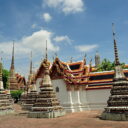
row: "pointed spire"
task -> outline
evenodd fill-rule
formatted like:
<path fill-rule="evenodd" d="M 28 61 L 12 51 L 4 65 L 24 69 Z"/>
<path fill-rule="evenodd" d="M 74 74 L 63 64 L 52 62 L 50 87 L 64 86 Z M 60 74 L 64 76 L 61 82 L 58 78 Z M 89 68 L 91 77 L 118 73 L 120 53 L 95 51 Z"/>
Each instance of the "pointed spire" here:
<path fill-rule="evenodd" d="M 73 57 L 70 58 L 70 63 L 74 62 L 73 61 Z"/>
<path fill-rule="evenodd" d="M 95 66 L 98 67 L 100 63 L 100 56 L 98 51 L 96 51 L 95 58 Z"/>
<path fill-rule="evenodd" d="M 58 58 L 58 55 L 56 51 L 55 54 L 55 58 Z"/>
<path fill-rule="evenodd" d="M 46 42 L 46 57 L 45 55 L 46 61 L 48 59 L 47 48 L 47 39 Z"/>
<path fill-rule="evenodd" d="M 3 60 L 1 56 L 0 58 L 0 63 L 2 63 L 2 59 Z"/>
<path fill-rule="evenodd" d="M 118 54 L 118 51 L 115 37 L 114 24 L 113 22 L 112 24 L 112 28 L 113 34 L 114 46 L 115 59 L 115 65 L 120 65 Z"/>
<path fill-rule="evenodd" d="M 84 65 L 86 65 L 86 55 L 87 57 L 86 52 L 83 58 Z"/>
<path fill-rule="evenodd" d="M 90 57 L 89 69 L 89 72 L 93 71 L 92 70 L 92 57 Z"/>
<path fill-rule="evenodd" d="M 90 61 L 89 65 L 93 66 L 92 65 L 92 57 L 90 57 Z"/>
<path fill-rule="evenodd" d="M 31 50 L 30 61 L 30 74 L 32 74 L 32 52 Z"/>
<path fill-rule="evenodd" d="M 55 57 L 53 56 L 52 58 L 54 62 L 55 58 Z"/>
<path fill-rule="evenodd" d="M 0 59 L 0 81 L 2 81 L 2 68 L 3 70 L 2 61 L 2 56 Z"/>
<path fill-rule="evenodd" d="M 13 39 L 13 44 L 12 55 L 11 68 L 12 69 L 14 69 L 14 41 Z"/>

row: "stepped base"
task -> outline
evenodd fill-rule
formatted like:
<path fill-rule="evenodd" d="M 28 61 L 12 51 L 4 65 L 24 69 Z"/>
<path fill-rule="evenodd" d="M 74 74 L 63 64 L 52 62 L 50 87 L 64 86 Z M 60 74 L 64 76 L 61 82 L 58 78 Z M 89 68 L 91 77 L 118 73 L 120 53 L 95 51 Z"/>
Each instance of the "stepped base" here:
<path fill-rule="evenodd" d="M 1 116 L 14 113 L 14 110 L 12 109 L 8 110 L 0 110 L 0 116 Z"/>
<path fill-rule="evenodd" d="M 23 104 L 22 107 L 23 110 L 31 110 L 33 105 L 34 104 Z"/>
<path fill-rule="evenodd" d="M 111 113 L 103 112 L 101 116 L 101 119 L 106 120 L 120 121 L 128 121 L 128 113 L 121 113 L 115 114 L 117 113 Z"/>
<path fill-rule="evenodd" d="M 28 115 L 29 118 L 54 118 L 58 117 L 63 116 L 65 115 L 65 111 L 53 111 L 51 112 L 29 112 Z"/>

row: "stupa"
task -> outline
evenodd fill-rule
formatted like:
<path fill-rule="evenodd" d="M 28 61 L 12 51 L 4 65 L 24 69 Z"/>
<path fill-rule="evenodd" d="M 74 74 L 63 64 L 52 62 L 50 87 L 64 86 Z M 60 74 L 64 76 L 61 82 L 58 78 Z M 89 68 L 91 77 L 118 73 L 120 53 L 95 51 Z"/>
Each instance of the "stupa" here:
<path fill-rule="evenodd" d="M 27 91 L 28 89 L 27 94 L 23 94 L 21 98 L 22 106 L 23 109 L 27 110 L 31 110 L 32 107 L 36 100 L 38 92 L 37 94 L 37 92 L 35 82 L 35 76 L 32 69 L 32 53 L 31 51 L 31 55 L 30 59 L 31 57 L 30 62 L 30 70 L 28 78 L 27 87 L 28 88 Z"/>
<path fill-rule="evenodd" d="M 101 116 L 101 119 L 108 120 L 113 120 L 124 121 L 128 120 L 128 82 L 125 76 L 121 65 L 119 61 L 118 54 L 118 53 L 115 37 L 115 33 L 113 30 L 114 44 L 115 60 L 115 72 L 113 82 L 113 86 L 110 93 L 112 94 L 110 96 L 107 103 L 108 105 L 105 109 Z"/>
<path fill-rule="evenodd" d="M 8 81 L 9 85 L 9 89 L 12 90 L 17 90 L 18 89 L 18 85 L 15 74 L 14 60 L 14 43 L 13 41 L 13 45 L 12 56 L 11 65 L 10 69 L 9 82 Z"/>
<path fill-rule="evenodd" d="M 26 95 L 26 96 L 25 98 L 25 94 L 23 99 L 22 102 L 22 109 L 28 110 L 32 110 L 31 109 L 33 105 L 36 101 L 37 95 L 38 94 L 37 91 L 33 91 L 35 90 L 32 91 Z"/>
<path fill-rule="evenodd" d="M 51 84 L 51 79 L 49 75 L 49 71 L 50 63 L 47 58 L 47 42 L 46 44 L 46 55 L 45 59 L 44 59 L 42 64 L 44 65 L 44 72 L 43 79 L 42 82 L 41 80 L 40 91 L 37 98 L 35 103 L 32 108 L 32 112 L 31 110 L 28 114 L 28 117 L 35 118 L 53 118 L 65 115 L 65 112 L 63 108 L 61 107 L 59 102 L 53 89 L 52 82 Z"/>
<path fill-rule="evenodd" d="M 13 105 L 13 101 L 10 95 L 6 94 L 6 91 L 4 90 L 2 76 L 2 62 L 0 62 L 0 115 L 2 115 L 9 114 L 14 112 Z"/>

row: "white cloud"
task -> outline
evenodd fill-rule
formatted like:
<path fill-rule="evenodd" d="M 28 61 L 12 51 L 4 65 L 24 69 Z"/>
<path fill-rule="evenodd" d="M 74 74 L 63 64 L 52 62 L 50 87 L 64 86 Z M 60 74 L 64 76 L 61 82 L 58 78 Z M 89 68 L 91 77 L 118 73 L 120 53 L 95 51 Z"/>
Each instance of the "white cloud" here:
<path fill-rule="evenodd" d="M 70 43 L 74 40 L 72 40 L 66 35 L 64 36 L 56 36 L 53 40 L 57 42 L 64 42 L 64 41 L 70 44 L 72 44 Z"/>
<path fill-rule="evenodd" d="M 35 29 L 37 26 L 37 24 L 32 24 L 31 28 Z"/>
<path fill-rule="evenodd" d="M 97 44 L 92 44 L 94 45 L 83 45 L 75 46 L 75 49 L 81 52 L 89 52 L 99 47 L 98 46 Z"/>
<path fill-rule="evenodd" d="M 82 12 L 84 9 L 84 4 L 83 0 L 43 0 L 44 3 L 50 7 L 54 8 L 58 8 L 59 9 L 66 14 L 75 13 Z"/>
<path fill-rule="evenodd" d="M 50 52 L 52 52 L 50 51 L 55 52 L 59 50 L 59 47 L 54 45 L 51 40 L 52 36 L 53 33 L 46 30 L 42 30 L 35 32 L 31 35 L 26 37 L 24 37 L 20 40 L 15 42 L 15 56 L 20 57 L 20 58 L 25 56 L 27 53 L 27 55 L 29 54 L 31 50 L 35 53 L 33 54 L 39 54 L 39 55 L 45 52 L 46 39 L 47 41 L 48 47 L 48 51 Z M 0 42 L 0 47 L 1 51 L 4 51 L 4 55 L 9 56 L 11 55 L 12 51 L 12 42 Z"/>
<path fill-rule="evenodd" d="M 52 19 L 51 15 L 48 13 L 44 13 L 43 16 L 44 21 L 47 22 L 51 21 Z"/>

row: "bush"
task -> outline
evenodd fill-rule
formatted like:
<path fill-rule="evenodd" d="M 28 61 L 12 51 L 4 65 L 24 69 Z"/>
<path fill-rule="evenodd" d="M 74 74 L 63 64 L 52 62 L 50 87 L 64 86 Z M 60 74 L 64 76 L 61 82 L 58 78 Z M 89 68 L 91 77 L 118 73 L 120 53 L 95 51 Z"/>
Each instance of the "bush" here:
<path fill-rule="evenodd" d="M 21 96 L 21 94 L 24 92 L 21 90 L 17 90 L 15 91 L 11 91 L 11 95 L 14 100 L 14 101 L 16 104 L 19 100 Z"/>

